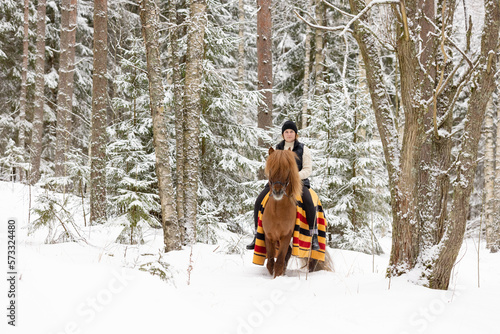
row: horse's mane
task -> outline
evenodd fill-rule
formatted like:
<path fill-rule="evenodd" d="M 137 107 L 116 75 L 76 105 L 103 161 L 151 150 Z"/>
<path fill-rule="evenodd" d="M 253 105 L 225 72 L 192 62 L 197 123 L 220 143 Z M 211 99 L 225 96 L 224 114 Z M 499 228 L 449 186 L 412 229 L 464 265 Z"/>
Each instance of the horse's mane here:
<path fill-rule="evenodd" d="M 265 173 L 269 180 L 276 182 L 277 181 L 283 182 L 289 179 L 289 185 L 287 191 L 289 197 L 294 200 L 301 195 L 303 186 L 300 178 L 296 160 L 297 157 L 296 153 L 290 150 L 276 150 L 270 154 L 266 162 Z"/>

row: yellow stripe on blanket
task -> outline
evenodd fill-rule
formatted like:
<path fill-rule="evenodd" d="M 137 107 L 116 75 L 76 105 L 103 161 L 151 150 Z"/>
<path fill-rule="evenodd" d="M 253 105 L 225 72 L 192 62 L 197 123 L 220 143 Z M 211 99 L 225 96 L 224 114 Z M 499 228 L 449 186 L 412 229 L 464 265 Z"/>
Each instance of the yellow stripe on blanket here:
<path fill-rule="evenodd" d="M 321 249 L 311 251 L 311 236 L 309 236 L 309 226 L 307 223 L 305 210 L 302 207 L 302 197 L 297 197 L 297 212 L 296 223 L 292 239 L 292 255 L 302 258 L 307 258 L 310 256 L 314 259 L 321 261 L 325 261 L 326 237 L 326 220 L 324 216 L 322 207 L 318 196 L 314 190 L 309 189 L 312 199 L 316 209 L 316 217 L 318 232 L 318 242 Z M 258 223 L 256 241 L 254 250 L 253 263 L 259 265 L 263 265 L 266 258 L 266 250 L 264 233 L 262 225 L 262 215 L 269 197 L 268 193 L 261 202 L 258 214 Z"/>

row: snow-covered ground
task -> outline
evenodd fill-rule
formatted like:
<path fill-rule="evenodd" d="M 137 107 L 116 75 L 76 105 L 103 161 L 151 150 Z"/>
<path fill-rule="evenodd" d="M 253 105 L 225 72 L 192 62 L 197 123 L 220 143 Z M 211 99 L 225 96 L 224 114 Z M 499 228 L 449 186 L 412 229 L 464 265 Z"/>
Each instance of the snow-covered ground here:
<path fill-rule="evenodd" d="M 405 277 L 389 280 L 384 277 L 391 240 L 381 240 L 387 254 L 375 257 L 372 272 L 372 256 L 329 248 L 335 266 L 335 272 L 318 272 L 306 275 L 293 259 L 286 276 L 272 279 L 265 268 L 252 264 L 252 254 L 249 250 L 243 254 L 226 254 L 227 246 L 198 244 L 192 248 L 163 254 L 162 261 L 168 264 L 170 279 L 166 281 L 138 269 L 145 259 L 158 260 L 162 244 L 161 230 L 146 230 L 145 245 L 127 246 L 113 243 L 121 229 L 118 222 L 84 230 L 89 244 L 81 243 L 43 244 L 47 232 L 42 230 L 28 237 L 28 187 L 0 182 L 1 221 L 0 230 L 2 266 L 5 278 L 0 279 L 2 314 L 1 333 L 57 334 L 84 333 L 96 334 L 103 333 L 281 333 L 294 331 L 298 333 L 471 333 L 500 333 L 500 322 L 498 318 L 500 294 L 500 254 L 491 254 L 480 247 L 480 288 L 478 288 L 478 265 L 477 240 L 465 240 L 449 291 L 436 291 L 412 284 Z M 7 223 L 9 216 L 18 219 L 18 242 L 17 247 L 19 279 L 17 287 L 18 303 L 16 328 L 7 325 Z M 78 217 L 77 223 L 83 225 L 82 217 Z M 188 276 L 190 262 L 193 269 Z M 240 242 L 247 244 L 249 238 Z"/>

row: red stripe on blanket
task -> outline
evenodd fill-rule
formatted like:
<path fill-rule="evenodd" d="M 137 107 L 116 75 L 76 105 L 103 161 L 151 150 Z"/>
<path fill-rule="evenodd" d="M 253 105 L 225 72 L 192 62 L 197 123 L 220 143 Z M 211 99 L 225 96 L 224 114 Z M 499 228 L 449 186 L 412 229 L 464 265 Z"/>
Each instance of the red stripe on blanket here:
<path fill-rule="evenodd" d="M 262 254 L 266 254 L 266 247 L 264 246 L 255 245 L 255 249 L 254 247 L 255 252 L 262 253 Z"/>

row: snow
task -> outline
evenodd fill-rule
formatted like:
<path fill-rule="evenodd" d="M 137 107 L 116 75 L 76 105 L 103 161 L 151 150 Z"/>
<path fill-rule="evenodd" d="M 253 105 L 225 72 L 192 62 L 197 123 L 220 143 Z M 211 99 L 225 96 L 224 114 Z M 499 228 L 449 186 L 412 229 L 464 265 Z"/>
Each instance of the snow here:
<path fill-rule="evenodd" d="M 498 310 L 500 271 L 500 254 L 489 254 L 482 245 L 480 251 L 480 289 L 477 280 L 477 242 L 471 238 L 465 241 L 448 291 L 431 290 L 411 283 L 408 276 L 388 279 L 383 276 L 389 260 L 390 239 L 381 239 L 386 254 L 374 257 L 357 252 L 329 249 L 336 271 L 305 274 L 293 258 L 286 276 L 272 280 L 265 267 L 253 265 L 251 251 L 240 254 L 226 254 L 226 245 L 197 244 L 191 248 L 161 254 L 162 230 L 149 229 L 144 237 L 146 244 L 138 246 L 122 245 L 114 242 L 122 228 L 117 220 L 102 226 L 82 228 L 89 243 L 43 244 L 47 232 L 41 229 L 31 235 L 27 234 L 29 188 L 16 184 L 0 182 L 0 201 L 2 205 L 0 234 L 1 248 L 0 259 L 6 259 L 7 219 L 14 216 L 18 222 L 18 269 L 20 276 L 17 286 L 18 297 L 17 328 L 6 325 L 7 279 L 0 280 L 3 310 L 1 333 L 35 333 L 39 334 L 100 333 L 280 333 L 290 331 L 313 333 L 498 333 Z M 166 281 L 138 269 L 144 258 L 159 259 L 167 263 L 170 279 Z M 83 217 L 74 217 L 76 222 L 83 225 Z M 188 277 L 190 262 L 194 268 Z M 240 241 L 244 244 L 250 241 L 248 237 Z M 39 190 L 31 188 L 35 196 Z"/>

